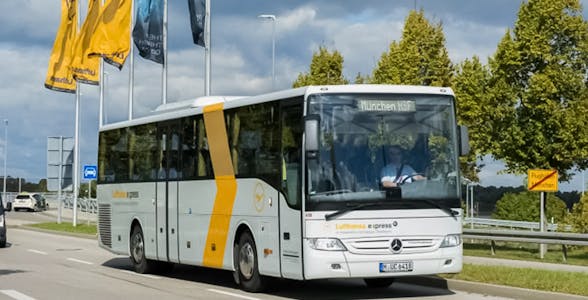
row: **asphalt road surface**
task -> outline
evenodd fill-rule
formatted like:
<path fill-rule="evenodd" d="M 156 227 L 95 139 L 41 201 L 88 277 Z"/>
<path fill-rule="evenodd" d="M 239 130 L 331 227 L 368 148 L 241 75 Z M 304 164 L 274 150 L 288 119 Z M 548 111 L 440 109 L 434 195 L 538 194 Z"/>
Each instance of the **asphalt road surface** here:
<path fill-rule="evenodd" d="M 150 275 L 142 275 L 132 272 L 129 258 L 114 255 L 98 247 L 96 240 L 57 235 L 9 227 L 8 246 L 0 251 L 0 300 L 9 299 L 29 300 L 34 299 L 175 299 L 246 299 L 250 300 L 261 299 L 487 299 L 499 299 L 487 296 L 443 289 L 437 289 L 409 284 L 395 283 L 389 289 L 375 290 L 366 288 L 361 280 L 328 280 L 301 282 L 286 280 L 275 280 L 267 293 L 251 294 L 239 290 L 233 282 L 231 272 L 188 266 L 176 266 L 172 272 L 166 274 Z"/>

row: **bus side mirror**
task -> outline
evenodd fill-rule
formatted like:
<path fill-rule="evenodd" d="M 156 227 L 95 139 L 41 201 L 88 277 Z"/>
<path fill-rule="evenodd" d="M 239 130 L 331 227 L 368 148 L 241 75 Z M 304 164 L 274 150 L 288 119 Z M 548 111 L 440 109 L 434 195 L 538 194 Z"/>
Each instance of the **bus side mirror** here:
<path fill-rule="evenodd" d="M 305 151 L 308 158 L 316 158 L 316 155 L 319 149 L 319 133 L 320 117 L 317 115 L 310 115 L 305 118 Z"/>
<path fill-rule="evenodd" d="M 470 150 L 469 141 L 468 129 L 466 126 L 460 125 L 458 129 L 459 130 L 460 144 L 460 155 L 463 156 L 468 155 Z"/>

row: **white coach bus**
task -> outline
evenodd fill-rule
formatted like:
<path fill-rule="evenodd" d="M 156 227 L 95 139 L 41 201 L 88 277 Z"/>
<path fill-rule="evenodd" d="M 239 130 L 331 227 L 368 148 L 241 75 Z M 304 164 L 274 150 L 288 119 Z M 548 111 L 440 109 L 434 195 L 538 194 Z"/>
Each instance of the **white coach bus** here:
<path fill-rule="evenodd" d="M 339 86 L 311 86 L 250 97 L 204 97 L 160 106 L 152 115 L 102 127 L 99 134 L 98 169 L 99 245 L 113 253 L 129 255 L 136 271 L 143 274 L 176 263 L 231 270 L 242 289 L 253 292 L 262 290 L 270 277 L 304 280 L 328 278 L 362 278 L 368 287 L 387 287 L 395 277 L 460 272 L 462 265 L 460 179 L 458 156 L 467 152 L 467 129 L 457 127 L 454 94 L 450 88 L 380 85 L 343 85 Z"/>

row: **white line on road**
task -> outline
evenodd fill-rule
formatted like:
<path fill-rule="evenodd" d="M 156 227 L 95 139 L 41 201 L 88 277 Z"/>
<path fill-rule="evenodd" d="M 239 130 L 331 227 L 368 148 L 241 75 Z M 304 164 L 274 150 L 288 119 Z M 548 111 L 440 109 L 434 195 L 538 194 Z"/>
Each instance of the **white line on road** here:
<path fill-rule="evenodd" d="M 31 249 L 26 250 L 29 252 L 30 252 L 43 255 L 48 255 L 48 253 L 42 251 Z"/>
<path fill-rule="evenodd" d="M 91 262 L 80 260 L 73 258 L 67 258 L 67 260 L 75 262 L 89 265 L 93 265 L 93 263 Z"/>
<path fill-rule="evenodd" d="M 239 298 L 251 300 L 260 300 L 259 298 L 251 297 L 235 293 L 227 292 L 219 290 L 213 289 L 207 289 L 208 291 L 221 294 L 227 295 Z"/>
<path fill-rule="evenodd" d="M 35 298 L 30 297 L 15 290 L 0 290 L 0 292 L 14 299 L 21 300 L 35 300 Z"/>
<path fill-rule="evenodd" d="M 122 272 L 135 275 L 144 277 L 154 279 L 160 279 L 162 278 L 157 276 L 145 274 L 140 274 L 132 271 L 126 270 L 121 270 L 121 272 Z"/>

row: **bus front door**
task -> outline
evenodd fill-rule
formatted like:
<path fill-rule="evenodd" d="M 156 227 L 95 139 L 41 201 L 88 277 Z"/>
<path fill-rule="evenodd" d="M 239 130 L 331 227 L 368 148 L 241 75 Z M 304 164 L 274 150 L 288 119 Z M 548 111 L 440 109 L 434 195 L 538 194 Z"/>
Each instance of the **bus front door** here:
<path fill-rule="evenodd" d="M 157 255 L 159 261 L 179 262 L 178 239 L 178 187 L 181 174 L 179 171 L 180 151 L 179 145 L 180 145 L 179 123 L 173 122 L 160 124 L 158 128 L 158 138 L 160 161 L 156 190 L 157 190 L 156 218 L 157 222 Z"/>
<path fill-rule="evenodd" d="M 303 103 L 302 98 L 282 102 L 281 115 L 282 141 L 290 141 L 282 144 L 282 195 L 280 198 L 280 227 L 281 251 L 280 255 L 282 276 L 286 278 L 303 280 L 302 261 L 302 239 L 301 210 L 302 154 L 300 145 L 302 144 L 302 117 Z"/>

